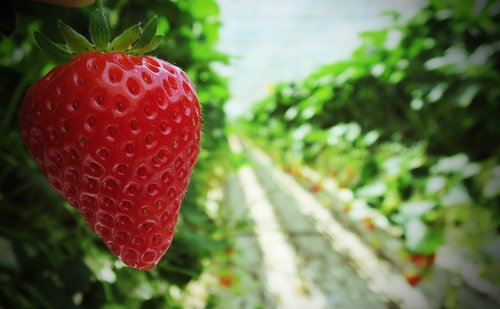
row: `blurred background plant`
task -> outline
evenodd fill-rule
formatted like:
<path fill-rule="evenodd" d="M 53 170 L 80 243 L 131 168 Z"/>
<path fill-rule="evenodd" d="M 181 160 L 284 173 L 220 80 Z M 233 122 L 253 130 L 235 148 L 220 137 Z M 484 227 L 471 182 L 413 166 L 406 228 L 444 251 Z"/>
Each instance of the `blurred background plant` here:
<path fill-rule="evenodd" d="M 326 178 L 334 178 L 340 187 L 352 189 L 355 197 L 363 200 L 367 215 L 374 210 L 386 217 L 389 223 L 401 230 L 401 239 L 408 254 L 432 256 L 443 243 L 452 245 L 471 260 L 479 263 L 483 277 L 499 285 L 498 268 L 499 253 L 498 248 L 500 225 L 500 167 L 498 159 L 500 154 L 500 90 L 500 44 L 500 7 L 497 1 L 473 1 L 432 0 L 408 22 L 401 22 L 396 12 L 392 13 L 394 24 L 384 29 L 361 33 L 363 43 L 349 59 L 324 66 L 301 82 L 287 82 L 276 85 L 274 91 L 240 119 L 238 127 L 255 141 L 288 171 L 297 176 L 303 167 L 310 167 Z M 346 212 L 367 220 L 344 205 Z M 312 192 L 321 190 L 321 183 L 310 188 Z"/>
<path fill-rule="evenodd" d="M 219 22 L 219 8 L 214 0 L 181 1 L 105 0 L 111 26 L 118 32 L 139 21 L 145 22 L 154 15 L 158 15 L 159 33 L 166 34 L 165 43 L 152 54 L 183 68 L 196 85 L 204 116 L 202 151 L 182 207 L 180 220 L 174 241 L 168 253 L 154 270 L 146 272 L 134 271 L 116 260 L 83 222 L 78 213 L 51 190 L 21 142 L 18 130 L 18 110 L 27 88 L 57 64 L 38 49 L 33 40 L 33 30 L 42 31 L 52 39 L 63 42 L 58 30 L 57 20 L 61 19 L 82 33 L 87 33 L 89 13 L 94 9 L 93 5 L 80 9 L 71 9 L 29 1 L 11 1 L 17 18 L 16 30 L 8 36 L 2 35 L 0 43 L 0 95 L 4 100 L 0 107 L 1 126 L 0 159 L 0 286 L 0 308 L 166 308 L 182 307 L 178 295 L 171 291 L 181 291 L 190 281 L 199 277 L 210 257 L 226 248 L 218 219 L 207 215 L 207 192 L 220 183 L 225 164 L 221 158 L 225 145 L 225 119 L 223 107 L 228 95 L 226 81 L 210 68 L 213 62 L 226 62 L 226 56 L 216 51 L 214 46 L 218 39 Z M 3 11 L 7 13 L 9 2 L 3 2 Z"/>

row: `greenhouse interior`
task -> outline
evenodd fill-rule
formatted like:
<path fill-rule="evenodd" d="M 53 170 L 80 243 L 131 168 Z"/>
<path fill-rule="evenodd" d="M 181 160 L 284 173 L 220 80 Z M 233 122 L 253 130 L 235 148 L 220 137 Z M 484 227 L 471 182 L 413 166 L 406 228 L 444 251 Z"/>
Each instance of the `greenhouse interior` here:
<path fill-rule="evenodd" d="M 392 308 L 437 309 L 500 308 L 500 2 L 493 0 L 357 0 L 349 1 L 327 0 L 9 0 L 1 2 L 0 77 L 0 128 L 0 308 L 194 308 L 255 309 Z"/>

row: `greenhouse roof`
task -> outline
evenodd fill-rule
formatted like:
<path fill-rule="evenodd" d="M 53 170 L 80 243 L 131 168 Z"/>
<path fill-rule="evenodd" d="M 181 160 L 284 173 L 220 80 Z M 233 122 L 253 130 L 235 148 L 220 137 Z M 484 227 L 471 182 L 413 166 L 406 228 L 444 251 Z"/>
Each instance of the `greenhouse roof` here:
<path fill-rule="evenodd" d="M 385 27 L 391 22 L 391 17 L 382 13 L 393 10 L 400 12 L 403 19 L 411 17 L 425 2 L 420 0 L 382 1 L 361 0 L 351 1 L 313 0 L 308 1 L 298 0 L 276 0 L 272 1 L 262 0 L 247 1 L 241 0 L 218 0 L 221 10 L 222 24 L 218 49 L 231 57 L 229 66 L 217 66 L 218 71 L 229 78 L 232 98 L 225 108 L 230 118 L 240 115 L 258 100 L 264 98 L 273 84 L 283 81 L 299 80 L 311 73 L 319 66 L 347 58 L 360 43 L 359 32 Z"/>

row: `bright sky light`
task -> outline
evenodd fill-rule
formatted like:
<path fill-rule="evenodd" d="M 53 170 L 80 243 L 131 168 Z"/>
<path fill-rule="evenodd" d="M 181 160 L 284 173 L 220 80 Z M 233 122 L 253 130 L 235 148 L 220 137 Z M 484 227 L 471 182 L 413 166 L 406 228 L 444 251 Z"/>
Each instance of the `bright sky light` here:
<path fill-rule="evenodd" d="M 359 32 L 381 28 L 389 24 L 391 19 L 381 14 L 385 11 L 392 10 L 399 11 L 404 19 L 410 17 L 426 3 L 422 0 L 245 0 L 218 0 L 221 10 L 222 24 L 218 49 L 232 57 L 229 66 L 217 66 L 216 69 L 223 75 L 229 77 L 231 98 L 225 108 L 230 118 L 240 115 L 253 104 L 267 95 L 271 86 L 277 82 L 303 79 L 322 65 L 348 58 L 350 54 L 360 43 Z"/>

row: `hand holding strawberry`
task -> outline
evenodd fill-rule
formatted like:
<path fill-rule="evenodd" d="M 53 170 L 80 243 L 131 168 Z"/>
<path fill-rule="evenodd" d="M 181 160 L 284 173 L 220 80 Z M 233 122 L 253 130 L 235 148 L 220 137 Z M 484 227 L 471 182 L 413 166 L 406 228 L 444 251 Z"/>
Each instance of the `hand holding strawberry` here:
<path fill-rule="evenodd" d="M 90 4 L 95 1 L 93 0 L 34 0 L 34 1 L 47 3 L 50 4 L 68 7 L 82 7 Z"/>
<path fill-rule="evenodd" d="M 138 269 L 150 269 L 158 263 L 171 244 L 181 202 L 199 152 L 201 124 L 200 108 L 193 85 L 181 69 L 163 60 L 143 54 L 156 48 L 163 38 L 156 35 L 156 16 L 142 28 L 136 24 L 109 43 L 109 32 L 101 1 L 97 1 L 100 8 L 91 15 L 90 26 L 91 42 L 60 21 L 60 27 L 67 44 L 67 48 L 52 42 L 42 34 L 35 33 L 36 42 L 46 53 L 61 58 L 73 58 L 68 62 L 55 68 L 28 90 L 20 112 L 21 134 L 36 162 L 48 179 L 51 186 L 82 214 L 86 222 L 98 235 L 110 250 L 128 265 Z"/>

